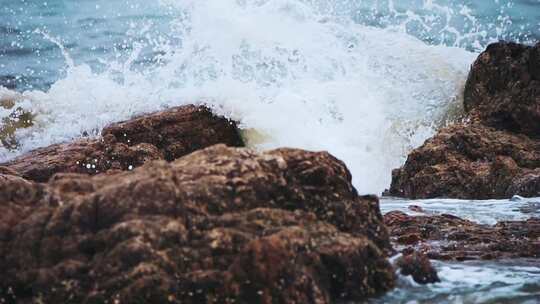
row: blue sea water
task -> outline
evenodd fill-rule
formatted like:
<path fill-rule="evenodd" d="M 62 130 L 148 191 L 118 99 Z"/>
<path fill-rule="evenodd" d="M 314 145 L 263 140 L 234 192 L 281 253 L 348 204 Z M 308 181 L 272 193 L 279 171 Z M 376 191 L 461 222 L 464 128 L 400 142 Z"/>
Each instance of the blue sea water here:
<path fill-rule="evenodd" d="M 60 77 L 65 63 L 59 48 L 39 32 L 44 31 L 60 39 L 73 58 L 80 63 L 86 63 L 96 69 L 103 66 L 101 61 L 128 54 L 135 42 L 148 44 L 151 40 L 162 36 L 168 40 L 167 29 L 170 21 L 180 17 L 178 11 L 158 1 L 126 0 L 86 0 L 82 1 L 70 0 L 2 0 L 0 8 L 0 84 L 22 90 L 33 88 L 46 89 Z M 540 0 L 488 0 L 482 1 L 460 0 L 427 1 L 421 0 L 387 0 L 351 1 L 335 0 L 331 1 L 301 1 L 313 4 L 323 11 L 328 10 L 348 17 L 358 23 L 378 27 L 405 26 L 407 32 L 431 44 L 455 45 L 471 50 L 481 50 L 486 44 L 500 39 L 527 42 L 540 41 Z M 136 62 L 142 66 L 153 63 L 157 55 L 149 49 Z M 146 26 L 150 27 L 148 32 L 137 31 Z"/>
<path fill-rule="evenodd" d="M 169 0 L 153 1 L 131 0 L 0 0 L 0 101 L 9 99 L 34 116 L 33 126 L 16 131 L 18 149 L 0 147 L 0 161 L 9 159 L 34 148 L 68 140 L 87 134 L 97 136 L 104 125 L 138 114 L 189 103 L 205 103 L 219 113 L 240 121 L 249 145 L 261 149 L 289 146 L 315 150 L 327 150 L 346 162 L 353 175 L 355 185 L 361 193 L 381 193 L 389 184 L 391 170 L 403 164 L 407 153 L 433 134 L 437 128 L 460 116 L 462 90 L 471 63 L 488 44 L 501 39 L 531 44 L 540 41 L 540 0 L 364 0 Z M 540 262 L 536 260 L 516 260 L 497 263 L 436 263 L 443 282 L 420 287 L 406 278 L 400 278 L 400 288 L 375 302 L 403 303 L 537 303 L 540 298 Z M 414 204 L 434 213 L 449 213 L 487 224 L 506 219 L 524 219 L 539 215 L 540 199 L 488 201 L 435 200 L 413 201 L 382 198 L 382 212 L 398 209 L 408 212 L 407 205 Z M 0 120 L 10 116 L 11 110 L 0 108 Z"/>

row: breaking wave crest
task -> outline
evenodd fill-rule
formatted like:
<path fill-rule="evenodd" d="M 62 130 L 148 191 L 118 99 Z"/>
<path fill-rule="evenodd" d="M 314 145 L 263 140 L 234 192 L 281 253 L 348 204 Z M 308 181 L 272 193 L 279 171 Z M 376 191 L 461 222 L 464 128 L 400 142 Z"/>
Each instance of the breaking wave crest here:
<path fill-rule="evenodd" d="M 0 158 L 5 160 L 34 148 L 79 137 L 83 134 L 98 135 L 102 126 L 138 114 L 189 103 L 206 104 L 219 113 L 239 121 L 251 146 L 262 149 L 286 146 L 315 150 L 327 150 L 346 162 L 353 174 L 355 185 L 361 193 L 380 193 L 389 185 L 391 169 L 400 166 L 411 149 L 433 134 L 435 129 L 459 113 L 460 96 L 470 65 L 486 42 L 498 38 L 502 28 L 479 22 L 469 7 L 423 1 L 415 12 L 389 1 L 214 0 L 196 1 L 163 1 L 160 7 L 168 17 L 165 31 L 156 31 L 154 23 L 132 29 L 140 39 L 130 40 L 130 50 L 101 62 L 104 67 L 99 70 L 71 55 L 69 49 L 62 46 L 62 37 L 46 30 L 36 32 L 60 47 L 66 60 L 66 74 L 45 91 L 34 90 L 18 93 L 2 88 L 0 99 L 15 101 L 16 106 L 0 107 L 0 118 L 5 122 L 18 117 L 12 111 L 31 113 L 32 123 L 13 132 L 16 149 L 0 148 Z"/>

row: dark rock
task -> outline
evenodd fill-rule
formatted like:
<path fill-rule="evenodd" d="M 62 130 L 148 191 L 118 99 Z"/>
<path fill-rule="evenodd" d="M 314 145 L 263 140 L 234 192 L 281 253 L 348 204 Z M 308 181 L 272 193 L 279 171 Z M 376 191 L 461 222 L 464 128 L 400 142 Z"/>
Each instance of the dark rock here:
<path fill-rule="evenodd" d="M 430 259 L 459 261 L 481 259 L 487 260 L 509 258 L 540 258 L 540 219 L 531 219 L 523 221 L 505 221 L 493 226 L 479 224 L 450 215 L 410 216 L 400 211 L 393 211 L 384 215 L 385 223 L 389 229 L 392 241 L 399 246 L 408 246 L 412 245 L 422 253 L 426 254 Z M 412 238 L 415 242 L 409 242 Z"/>
<path fill-rule="evenodd" d="M 424 145 L 412 151 L 403 167 L 393 171 L 392 183 L 389 191 L 391 195 L 413 198 L 423 198 L 446 197 L 470 199 L 510 198 L 514 195 L 529 196 L 540 196 L 539 178 L 540 158 L 540 141 L 533 140 L 525 136 L 497 130 L 478 124 L 467 125 L 457 124 L 438 131 L 437 135 L 426 141 Z"/>
<path fill-rule="evenodd" d="M 405 276 L 412 276 L 415 282 L 422 284 L 436 283 L 440 281 L 436 270 L 427 256 L 424 254 L 414 251 L 413 253 L 407 254 L 402 255 L 396 262 L 396 266 L 400 269 L 400 273 Z"/>
<path fill-rule="evenodd" d="M 351 183 L 351 176 L 344 164 L 327 153 L 317 153 L 291 149 L 281 149 L 259 154 L 251 150 L 218 145 L 187 155 L 172 162 L 152 161 L 132 171 L 89 176 L 82 174 L 57 174 L 46 184 L 33 183 L 13 174 L 0 174 L 0 299 L 21 303 L 32 303 L 38 300 L 48 303 L 63 303 L 69 301 L 79 303 L 248 303 L 333 303 L 339 300 L 358 301 L 387 291 L 394 286 L 394 274 L 384 252 L 391 249 L 376 197 L 359 197 Z"/>
<path fill-rule="evenodd" d="M 423 198 L 446 197 L 468 199 L 510 198 L 514 195 L 529 196 L 540 196 L 540 43 L 533 47 L 511 43 L 499 42 L 491 45 L 481 54 L 472 67 L 465 87 L 464 104 L 467 114 L 466 123 L 459 123 L 441 130 L 432 138 L 428 140 L 420 147 L 411 152 L 403 168 L 394 170 L 390 190 L 384 194 L 413 198 Z"/>
<path fill-rule="evenodd" d="M 76 173 L 95 174 L 113 170 L 128 170 L 139 166 L 149 160 L 165 159 L 169 161 L 199 149 L 220 143 L 232 146 L 242 146 L 243 143 L 235 123 L 225 118 L 213 115 L 208 108 L 189 105 L 142 116 L 126 122 L 116 123 L 105 128 L 102 132 L 103 137 L 96 139 L 81 139 L 71 143 L 59 144 L 34 150 L 2 165 L 10 168 L 20 173 L 25 178 L 40 182 L 47 182 L 54 173 Z"/>
<path fill-rule="evenodd" d="M 500 129 L 528 135 L 536 138 L 540 137 L 540 43 L 533 47 L 512 43 L 500 42 L 491 45 L 481 54 L 472 67 L 465 87 L 464 100 L 465 109 L 472 117 L 477 118 L 485 124 Z"/>
<path fill-rule="evenodd" d="M 506 192 L 508 195 L 513 194 L 520 194 L 531 197 L 536 197 L 540 196 L 540 168 L 536 168 L 535 170 L 527 170 L 526 173 L 523 173 L 513 179 L 512 183 L 509 187 Z"/>
<path fill-rule="evenodd" d="M 187 106 L 179 107 L 143 116 L 123 122 L 113 124 L 103 129 L 102 134 L 105 138 L 111 134 L 117 141 L 131 146 L 140 143 L 145 143 L 153 145 L 161 151 L 168 162 L 195 151 L 219 143 L 237 147 L 244 146 L 235 122 L 215 115 L 207 107 Z"/>

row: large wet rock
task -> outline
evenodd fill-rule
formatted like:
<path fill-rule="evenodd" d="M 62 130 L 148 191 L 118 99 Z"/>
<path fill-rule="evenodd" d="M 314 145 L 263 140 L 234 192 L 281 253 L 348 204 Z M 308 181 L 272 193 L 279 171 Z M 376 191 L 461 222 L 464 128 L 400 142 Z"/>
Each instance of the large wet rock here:
<path fill-rule="evenodd" d="M 506 221 L 500 222 L 495 225 L 483 225 L 448 214 L 434 215 L 408 215 L 400 211 L 393 211 L 384 215 L 385 222 L 389 229 L 392 241 L 396 244 L 396 248 L 400 248 L 406 252 L 410 251 L 411 246 L 432 259 L 457 261 L 481 259 L 486 260 L 510 258 L 540 258 L 540 219 L 532 219 L 520 221 Z"/>
<path fill-rule="evenodd" d="M 393 176 L 389 194 L 402 197 L 419 198 L 449 197 L 467 199 L 511 198 L 515 194 L 528 197 L 540 196 L 540 141 L 530 139 L 526 136 L 497 130 L 478 124 L 457 124 L 440 130 L 433 138 L 429 139 L 420 147 L 414 150 L 409 154 L 406 164 L 401 168 L 393 171 Z"/>
<path fill-rule="evenodd" d="M 389 195 L 413 198 L 426 198 L 443 197 L 469 199 L 509 198 L 514 195 L 531 196 L 540 196 L 540 43 L 533 47 L 510 43 L 500 42 L 489 46 L 485 52 L 481 54 L 472 67 L 465 88 L 464 103 L 467 114 L 465 122 L 444 128 L 420 147 L 412 151 L 403 167 L 394 170 Z"/>
<path fill-rule="evenodd" d="M 472 117 L 477 118 L 485 124 L 500 129 L 529 135 L 536 138 L 540 137 L 540 43 L 533 47 L 512 43 L 501 42 L 490 45 L 478 58 L 473 65 L 469 74 L 464 93 L 464 103 L 465 109 Z"/>
<path fill-rule="evenodd" d="M 95 174 L 113 170 L 128 170 L 139 166 L 149 160 L 164 159 L 170 161 L 202 148 L 221 143 L 231 146 L 243 146 L 243 142 L 235 123 L 223 117 L 215 116 L 207 107 L 188 105 L 146 115 L 123 122 L 113 124 L 103 129 L 101 138 L 93 139 L 81 139 L 70 143 L 58 144 L 34 150 L 2 165 L 10 168 L 20 173 L 24 178 L 45 183 L 54 173 L 76 173 Z"/>
<path fill-rule="evenodd" d="M 46 184 L 35 183 L 24 179 L 8 168 L 0 169 L 0 298 L 9 302 L 86 303 L 334 303 L 339 300 L 359 301 L 385 292 L 394 286 L 394 272 L 384 253 L 391 250 L 388 236 L 375 196 L 359 197 L 351 183 L 351 176 L 344 164 L 327 153 L 317 153 L 291 149 L 281 149 L 259 154 L 248 149 L 218 145 L 187 155 L 172 162 L 152 161 L 135 170 L 91 176 L 80 174 L 57 174 Z"/>

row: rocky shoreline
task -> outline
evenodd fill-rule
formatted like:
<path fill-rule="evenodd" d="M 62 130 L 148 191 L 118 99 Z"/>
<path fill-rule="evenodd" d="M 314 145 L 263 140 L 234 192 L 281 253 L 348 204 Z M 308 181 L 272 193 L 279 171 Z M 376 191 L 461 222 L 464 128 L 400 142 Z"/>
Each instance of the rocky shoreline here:
<path fill-rule="evenodd" d="M 88 138 L 38 149 L 0 165 L 0 272 L 0 303 L 218 303 L 320 303 L 359 302 L 381 295 L 395 288 L 397 274 L 409 275 L 420 284 L 436 283 L 440 280 L 429 259 L 460 261 L 475 259 L 540 258 L 540 219 L 501 222 L 493 226 L 483 225 L 445 214 L 427 214 L 420 208 L 414 208 L 415 216 L 394 210 L 382 216 L 377 196 L 360 196 L 351 183 L 352 177 L 345 164 L 328 153 L 284 148 L 261 153 L 245 147 L 236 123 L 214 114 L 207 107 L 188 105 L 141 116 L 103 128 L 101 138 Z M 507 198 L 513 195 L 540 196 L 540 44 L 533 47 L 501 42 L 490 46 L 473 65 L 465 90 L 466 120 L 447 127 L 410 154 L 404 166 L 394 171 L 389 194 L 409 198 L 452 197 L 470 199 Z M 392 266 L 389 258 L 397 253 L 402 254 Z"/>
<path fill-rule="evenodd" d="M 500 42 L 491 45 L 480 55 L 472 67 L 465 86 L 464 101 L 465 116 L 463 121 L 443 128 L 420 147 L 410 153 L 404 166 L 393 171 L 391 187 L 385 194 L 412 199 L 451 198 L 479 200 L 488 199 L 507 199 L 516 195 L 530 197 L 540 197 L 540 43 L 532 47 L 513 43 Z M 523 221 L 503 221 L 491 226 L 483 225 L 448 214 L 427 214 L 418 206 L 412 210 L 417 215 L 409 215 L 400 211 L 391 211 L 384 216 L 394 247 L 407 257 L 405 265 L 417 265 L 407 272 L 413 275 L 423 274 L 419 280 L 426 280 L 434 277 L 425 259 L 458 261 L 511 259 L 516 258 L 540 258 L 540 218 L 533 218 Z"/>
<path fill-rule="evenodd" d="M 382 294 L 394 287 L 395 273 L 387 257 L 392 250 L 376 196 L 358 196 L 351 182 L 351 174 L 343 163 L 327 153 L 317 153 L 294 149 L 282 149 L 261 153 L 246 148 L 230 147 L 243 145 L 235 123 L 214 115 L 205 107 L 186 106 L 148 115 L 106 127 L 101 139 L 86 139 L 36 150 L 4 164 L 0 171 L 0 244 L 0 298 L 7 302 L 30 303 L 38 299 L 48 303 L 71 301 L 81 303 L 121 302 L 180 303 L 333 303 L 339 300 L 359 300 Z"/>
<path fill-rule="evenodd" d="M 500 42 L 489 46 L 478 58 L 472 67 L 465 88 L 464 103 L 466 114 L 464 121 L 442 129 L 432 138 L 410 153 L 404 166 L 393 171 L 392 182 L 388 195 L 417 199 L 422 198 L 499 199 L 510 198 L 514 195 L 533 197 L 540 196 L 540 43 L 533 47 L 512 43 Z"/>

